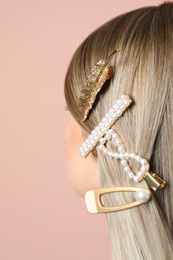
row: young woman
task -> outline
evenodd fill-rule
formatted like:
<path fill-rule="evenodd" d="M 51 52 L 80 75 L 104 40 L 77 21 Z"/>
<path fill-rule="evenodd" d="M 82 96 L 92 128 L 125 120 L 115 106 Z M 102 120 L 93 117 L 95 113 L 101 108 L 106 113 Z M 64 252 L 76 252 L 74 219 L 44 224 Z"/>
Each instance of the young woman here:
<path fill-rule="evenodd" d="M 173 149 L 173 2 L 167 2 L 157 6 L 145 7 L 121 15 L 108 22 L 89 35 L 79 47 L 72 58 L 65 80 L 65 95 L 67 104 L 72 116 L 66 133 L 66 146 L 68 169 L 74 188 L 83 197 L 86 191 L 102 187 L 131 186 L 142 187 L 152 192 L 152 199 L 146 203 L 136 207 L 116 212 L 106 213 L 113 253 L 112 259 L 121 260 L 138 260 L 142 259 L 149 260 L 173 260 Z M 113 159 L 100 151 L 96 145 L 97 157 L 91 153 L 85 158 L 81 158 L 78 149 L 87 137 L 116 102 L 122 94 L 128 94 L 134 102 L 112 127 L 121 136 L 127 151 L 136 153 L 144 158 L 149 162 L 151 170 L 166 182 L 165 188 L 153 191 L 145 180 L 135 183 L 125 174 L 119 161 Z M 86 120 L 82 121 L 79 106 L 79 99 L 87 77 L 98 60 L 106 60 L 110 53 L 118 48 L 119 50 L 110 61 L 110 65 L 116 66 L 116 70 L 99 92 Z M 104 194 L 104 205 L 109 206 L 121 205 L 130 203 L 132 197 L 125 192 Z M 130 166 L 134 172 L 138 172 L 138 164 L 131 159 Z M 111 149 L 116 150 L 114 142 L 110 142 L 106 145 Z"/>

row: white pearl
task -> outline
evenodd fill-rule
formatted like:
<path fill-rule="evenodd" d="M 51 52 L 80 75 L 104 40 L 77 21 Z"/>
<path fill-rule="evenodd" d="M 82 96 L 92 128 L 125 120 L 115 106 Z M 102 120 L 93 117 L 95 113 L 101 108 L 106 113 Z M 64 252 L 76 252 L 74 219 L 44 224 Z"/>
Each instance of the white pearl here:
<path fill-rule="evenodd" d="M 121 144 L 121 141 L 118 139 L 116 139 L 115 142 L 117 146 Z"/>
<path fill-rule="evenodd" d="M 100 138 L 99 142 L 102 144 L 104 144 L 106 142 L 105 138 Z"/>
<path fill-rule="evenodd" d="M 128 174 L 129 179 L 132 179 L 134 175 L 132 171 L 131 170 Z"/>
<path fill-rule="evenodd" d="M 91 134 L 90 136 L 89 134 L 88 139 L 92 139 L 93 138 Z"/>
<path fill-rule="evenodd" d="M 126 166 L 127 165 L 127 161 L 123 159 L 122 159 L 120 163 L 121 163 L 122 166 Z"/>
<path fill-rule="evenodd" d="M 143 172 L 142 171 L 138 171 L 137 174 L 138 177 L 139 175 L 139 178 L 143 177 Z"/>
<path fill-rule="evenodd" d="M 121 146 L 119 146 L 117 150 L 120 152 L 124 151 L 123 150 L 123 147 Z"/>
<path fill-rule="evenodd" d="M 114 111 L 112 108 L 107 112 L 111 113 L 115 112 Z"/>
<path fill-rule="evenodd" d="M 142 172 L 146 172 L 147 170 L 147 169 L 143 164 L 140 168 L 140 169 Z"/>
<path fill-rule="evenodd" d="M 109 134 L 113 134 L 113 130 L 111 129 L 109 129 L 108 132 Z"/>
<path fill-rule="evenodd" d="M 121 100 L 117 100 L 117 102 L 116 102 L 118 105 L 121 104 Z"/>
<path fill-rule="evenodd" d="M 135 155 L 134 153 L 131 153 L 129 154 L 131 159 L 134 159 Z"/>
<path fill-rule="evenodd" d="M 125 108 L 125 107 L 122 103 L 120 106 L 120 110 L 124 110 Z"/>
<path fill-rule="evenodd" d="M 101 150 L 101 152 L 104 148 L 104 147 L 101 143 L 99 146 L 99 150 Z"/>
<path fill-rule="evenodd" d="M 84 151 L 86 154 L 89 152 L 88 148 L 85 148 Z"/>
<path fill-rule="evenodd" d="M 124 169 L 124 170 L 127 174 L 130 170 L 130 167 L 129 166 L 125 166 Z"/>
<path fill-rule="evenodd" d="M 106 129 L 110 128 L 110 124 L 106 122 L 104 125 L 105 129 Z"/>
<path fill-rule="evenodd" d="M 140 202 L 144 203 L 148 201 L 150 197 L 150 195 L 148 191 L 146 190 L 140 189 L 142 190 L 137 191 L 135 195 L 136 200 L 138 200 Z"/>
<path fill-rule="evenodd" d="M 102 120 L 102 122 L 106 122 L 107 120 L 107 118 L 103 117 Z"/>
<path fill-rule="evenodd" d="M 110 151 L 106 154 L 110 157 L 114 156 L 112 155 L 114 154 Z"/>
<path fill-rule="evenodd" d="M 114 153 L 113 156 L 113 158 L 118 159 L 119 157 L 119 153 Z"/>
<path fill-rule="evenodd" d="M 123 153 L 119 153 L 119 158 L 122 159 L 124 158 L 124 154 Z"/>
<path fill-rule="evenodd" d="M 116 119 L 117 117 L 118 116 L 114 113 L 113 115 L 112 113 L 112 119 Z"/>
<path fill-rule="evenodd" d="M 127 97 L 123 94 L 124 95 L 121 95 L 120 99 L 123 100 Z"/>
<path fill-rule="evenodd" d="M 105 133 L 106 129 L 103 127 L 101 127 L 101 132 L 104 133 Z"/>
<path fill-rule="evenodd" d="M 110 114 L 108 112 L 105 116 L 105 118 L 109 118 L 110 116 Z"/>
<path fill-rule="evenodd" d="M 128 106 L 129 105 L 129 101 L 128 100 L 124 100 L 123 102 L 125 106 Z"/>
<path fill-rule="evenodd" d="M 113 134 L 112 137 L 114 140 L 118 137 L 116 134 Z"/>
<path fill-rule="evenodd" d="M 116 115 L 120 116 L 122 113 L 122 111 L 121 110 L 117 110 L 116 113 Z"/>
<path fill-rule="evenodd" d="M 86 155 L 83 151 L 81 154 L 81 157 L 85 157 Z"/>
<path fill-rule="evenodd" d="M 87 145 L 89 143 L 89 139 L 86 139 L 85 142 Z"/>
<path fill-rule="evenodd" d="M 94 137 L 95 142 L 96 140 L 97 142 L 99 138 L 96 134 Z"/>
<path fill-rule="evenodd" d="M 124 154 L 124 157 L 127 159 L 129 159 L 129 155 L 126 151 Z"/>
<path fill-rule="evenodd" d="M 90 151 L 92 149 L 92 145 L 90 144 L 87 146 Z"/>
<path fill-rule="evenodd" d="M 113 120 L 112 118 L 109 118 L 108 121 L 110 124 L 114 121 Z"/>
<path fill-rule="evenodd" d="M 100 131 L 97 133 L 98 137 L 101 137 L 102 135 L 102 133 Z"/>
<path fill-rule="evenodd" d="M 87 145 L 84 143 L 83 142 L 82 147 L 85 147 Z"/>
<path fill-rule="evenodd" d="M 94 131 L 93 129 L 91 132 L 92 135 L 95 135 L 96 133 L 95 129 Z"/>
<path fill-rule="evenodd" d="M 135 161 L 139 162 L 140 160 L 140 156 L 138 155 L 135 156 Z"/>
<path fill-rule="evenodd" d="M 116 104 L 116 105 L 113 106 L 113 109 L 116 110 L 120 107 Z"/>
<path fill-rule="evenodd" d="M 100 128 L 101 127 L 97 126 L 95 127 L 95 131 L 98 131 Z"/>
<path fill-rule="evenodd" d="M 91 140 L 91 145 L 95 145 L 95 141 L 93 140 Z"/>
<path fill-rule="evenodd" d="M 107 149 L 103 149 L 103 154 L 107 155 Z"/>
<path fill-rule="evenodd" d="M 107 133 L 105 136 L 106 141 L 107 140 L 111 140 L 111 135 Z"/>
<path fill-rule="evenodd" d="M 78 149 L 79 152 L 83 151 L 83 149 L 84 148 L 80 147 Z"/>
<path fill-rule="evenodd" d="M 133 178 L 134 183 L 135 182 L 139 182 L 139 176 L 135 175 Z"/>
<path fill-rule="evenodd" d="M 97 125 L 100 127 L 102 127 L 103 126 L 103 122 L 101 122 Z"/>
<path fill-rule="evenodd" d="M 147 163 L 147 160 L 142 158 L 140 161 L 141 164 L 144 165 Z"/>

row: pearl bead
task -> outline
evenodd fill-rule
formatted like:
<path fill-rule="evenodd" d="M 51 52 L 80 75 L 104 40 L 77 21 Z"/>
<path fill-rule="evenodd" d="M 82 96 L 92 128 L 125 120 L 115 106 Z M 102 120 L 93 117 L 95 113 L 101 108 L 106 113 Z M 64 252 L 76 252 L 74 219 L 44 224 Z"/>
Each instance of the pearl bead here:
<path fill-rule="evenodd" d="M 85 147 L 87 145 L 84 143 L 83 142 L 82 147 Z"/>
<path fill-rule="evenodd" d="M 110 157 L 114 156 L 112 155 L 114 154 L 110 151 L 106 154 Z"/>
<path fill-rule="evenodd" d="M 105 133 L 106 129 L 103 127 L 101 127 L 101 132 L 104 133 Z"/>
<path fill-rule="evenodd" d="M 146 172 L 147 170 L 147 169 L 143 164 L 140 169 L 142 172 Z"/>
<path fill-rule="evenodd" d="M 113 134 L 113 130 L 111 129 L 109 129 L 108 132 L 109 134 Z"/>
<path fill-rule="evenodd" d="M 89 134 L 88 139 L 92 139 L 93 138 L 91 134 L 90 136 Z"/>
<path fill-rule="evenodd" d="M 128 178 L 131 179 L 132 179 L 134 175 L 132 171 L 131 170 L 128 174 Z"/>
<path fill-rule="evenodd" d="M 124 158 L 124 154 L 123 153 L 119 153 L 119 158 L 122 159 Z"/>
<path fill-rule="evenodd" d="M 113 106 L 114 111 L 118 109 L 119 107 L 117 104 Z"/>
<path fill-rule="evenodd" d="M 104 144 L 106 140 L 104 138 L 100 138 L 99 142 L 102 144 Z"/>
<path fill-rule="evenodd" d="M 113 156 L 113 158 L 118 159 L 119 157 L 119 153 L 114 153 Z"/>
<path fill-rule="evenodd" d="M 112 113 L 112 119 L 116 119 L 117 117 L 118 116 L 114 113 L 113 115 Z"/>
<path fill-rule="evenodd" d="M 97 133 L 98 137 L 101 137 L 102 135 L 102 133 L 100 131 Z"/>
<path fill-rule="evenodd" d="M 111 140 L 111 135 L 107 133 L 105 136 L 106 141 L 107 140 Z"/>
<path fill-rule="evenodd" d="M 121 95 L 120 99 L 123 100 L 127 97 L 123 94 L 124 95 Z"/>
<path fill-rule="evenodd" d="M 91 132 L 92 135 L 95 135 L 96 133 L 95 129 L 94 131 L 93 129 Z"/>
<path fill-rule="evenodd" d="M 89 152 L 88 148 L 85 148 L 84 151 L 86 154 Z"/>
<path fill-rule="evenodd" d="M 142 171 L 138 171 L 137 174 L 138 177 L 139 175 L 139 178 L 143 177 L 143 172 Z"/>
<path fill-rule="evenodd" d="M 95 145 L 95 141 L 93 140 L 91 140 L 91 145 Z"/>
<path fill-rule="evenodd" d="M 108 119 L 104 117 L 103 119 L 102 117 L 102 122 L 106 122 L 107 120 Z"/>
<path fill-rule="evenodd" d="M 124 110 L 125 108 L 125 107 L 122 103 L 120 106 L 120 110 Z"/>
<path fill-rule="evenodd" d="M 111 113 L 115 112 L 114 111 L 112 108 L 107 112 Z"/>
<path fill-rule="evenodd" d="M 113 134 L 112 137 L 114 140 L 118 137 L 116 134 Z"/>
<path fill-rule="evenodd" d="M 104 126 L 106 130 L 108 127 L 109 129 L 110 125 L 109 123 L 105 123 Z"/>
<path fill-rule="evenodd" d="M 108 112 L 105 116 L 105 118 L 109 118 L 110 116 L 110 114 Z"/>
<path fill-rule="evenodd" d="M 128 173 L 130 171 L 130 167 L 129 166 L 125 166 L 124 169 L 124 171 Z"/>
<path fill-rule="evenodd" d="M 144 165 L 147 163 L 147 160 L 142 158 L 140 161 L 141 164 Z"/>
<path fill-rule="evenodd" d="M 144 203 L 148 201 L 150 197 L 150 195 L 148 191 L 146 190 L 140 189 L 142 190 L 138 190 L 135 195 L 136 200 L 138 200 L 140 202 Z"/>
<path fill-rule="evenodd" d="M 107 155 L 107 149 L 103 149 L 103 154 Z"/>
<path fill-rule="evenodd" d="M 127 161 L 123 159 L 124 160 L 120 160 L 122 161 L 120 162 L 122 166 L 123 166 L 127 165 Z"/>
<path fill-rule="evenodd" d="M 125 106 L 128 106 L 129 105 L 129 101 L 128 100 L 124 100 L 123 102 Z"/>
<path fill-rule="evenodd" d="M 118 139 L 117 138 L 115 142 L 117 146 L 121 144 L 121 141 Z"/>
<path fill-rule="evenodd" d="M 116 113 L 116 115 L 120 116 L 122 113 L 122 111 L 121 110 L 117 110 Z"/>
<path fill-rule="evenodd" d="M 90 151 L 92 149 L 92 145 L 90 144 L 87 146 Z"/>
<path fill-rule="evenodd" d="M 108 121 L 110 124 L 114 121 L 113 120 L 112 118 L 109 118 Z"/>
<path fill-rule="evenodd" d="M 120 152 L 124 151 L 123 150 L 123 147 L 121 146 L 119 146 L 117 150 Z"/>
<path fill-rule="evenodd" d="M 86 155 L 83 151 L 81 154 L 81 157 L 85 157 Z"/>
<path fill-rule="evenodd" d="M 124 154 L 124 157 L 127 159 L 129 159 L 129 155 L 126 151 Z"/>
<path fill-rule="evenodd" d="M 135 155 L 134 153 L 131 153 L 129 154 L 131 159 L 134 159 Z"/>
<path fill-rule="evenodd" d="M 117 100 L 117 102 L 116 102 L 118 105 L 121 104 L 121 100 Z"/>
<path fill-rule="evenodd" d="M 98 131 L 100 128 L 101 127 L 97 126 L 95 127 L 95 131 Z"/>
<path fill-rule="evenodd" d="M 133 181 L 137 183 L 138 181 L 139 183 L 139 176 L 135 175 L 133 178 Z"/>
<path fill-rule="evenodd" d="M 78 149 L 79 152 L 83 151 L 83 149 L 84 148 L 80 147 Z"/>
<path fill-rule="evenodd" d="M 87 145 L 89 143 L 89 139 L 86 139 L 85 142 Z"/>
<path fill-rule="evenodd" d="M 140 156 L 138 155 L 135 156 L 135 161 L 139 162 L 140 160 Z"/>
<path fill-rule="evenodd" d="M 99 150 L 101 150 L 101 152 L 104 148 L 105 147 L 101 144 L 100 146 L 99 144 Z"/>

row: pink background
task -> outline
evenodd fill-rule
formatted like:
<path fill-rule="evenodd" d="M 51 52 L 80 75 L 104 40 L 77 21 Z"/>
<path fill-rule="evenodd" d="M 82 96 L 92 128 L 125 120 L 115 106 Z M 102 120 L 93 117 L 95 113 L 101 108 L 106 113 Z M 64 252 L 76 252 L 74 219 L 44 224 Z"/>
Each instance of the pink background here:
<path fill-rule="evenodd" d="M 104 215 L 90 215 L 86 210 L 84 200 L 74 192 L 68 178 L 65 168 L 64 141 L 64 134 L 70 113 L 64 110 L 65 102 L 63 95 L 63 83 L 68 64 L 74 51 L 84 38 L 93 30 L 105 22 L 117 15 L 136 8 L 149 5 L 156 5 L 162 1 L 154 0 L 135 0 L 125 1 L 113 0 L 107 1 L 103 0 L 73 1 L 34 0 L 26 1 L 1 1 L 0 6 L 0 134 L 0 249 L 0 259 L 5 260 L 58 260 L 78 259 L 87 260 L 99 259 L 101 260 L 110 259 L 108 233 Z"/>

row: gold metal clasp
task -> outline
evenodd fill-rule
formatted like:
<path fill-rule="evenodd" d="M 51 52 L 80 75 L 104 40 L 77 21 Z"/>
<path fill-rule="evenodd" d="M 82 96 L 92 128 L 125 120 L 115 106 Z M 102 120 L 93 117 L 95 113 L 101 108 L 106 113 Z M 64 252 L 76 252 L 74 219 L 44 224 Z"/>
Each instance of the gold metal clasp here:
<path fill-rule="evenodd" d="M 85 194 L 85 201 L 87 209 L 89 213 L 105 213 L 118 211 L 127 209 L 138 206 L 142 204 L 147 202 L 151 197 L 151 192 L 148 190 L 144 188 L 139 187 L 123 186 L 121 187 L 113 187 L 103 188 L 87 191 Z M 136 192 L 136 194 L 139 192 L 141 192 L 145 194 L 145 200 L 141 201 L 137 200 L 133 202 L 126 204 L 117 206 L 109 207 L 104 207 L 103 201 L 101 196 L 106 193 L 117 192 L 130 192 Z"/>
<path fill-rule="evenodd" d="M 148 171 L 150 172 L 147 172 L 144 178 L 145 180 L 154 191 L 157 191 L 159 187 L 161 189 L 165 186 L 166 182 L 159 177 L 154 173 L 152 171 Z"/>

